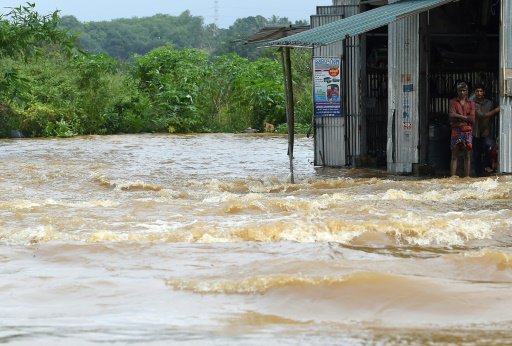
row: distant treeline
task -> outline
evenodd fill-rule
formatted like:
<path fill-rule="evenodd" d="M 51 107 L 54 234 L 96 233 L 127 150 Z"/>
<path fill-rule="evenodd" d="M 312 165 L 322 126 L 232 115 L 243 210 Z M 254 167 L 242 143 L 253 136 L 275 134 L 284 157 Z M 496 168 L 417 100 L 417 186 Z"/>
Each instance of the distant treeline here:
<path fill-rule="evenodd" d="M 73 16 L 63 16 L 59 21 L 60 27 L 78 36 L 77 44 L 85 50 L 92 53 L 104 53 L 119 59 L 128 59 L 134 54 L 143 55 L 153 49 L 167 44 L 171 44 L 178 49 L 185 48 L 193 48 L 203 50 L 212 56 L 234 53 L 250 59 L 256 59 L 267 51 L 258 48 L 254 45 L 244 45 L 242 40 L 266 26 L 276 26 L 291 25 L 287 17 L 277 17 L 265 18 L 261 16 L 254 16 L 238 19 L 227 29 L 218 28 L 215 24 L 205 25 L 202 17 L 191 15 L 188 10 L 178 16 L 159 14 L 154 16 L 107 21 L 82 23 Z M 307 21 L 297 21 L 293 25 L 307 25 Z"/>
<path fill-rule="evenodd" d="M 34 5 L 28 3 L 0 16 L 0 136 L 10 136 L 16 130 L 27 136 L 56 136 L 65 137 L 86 134 L 136 133 L 143 132 L 237 132 L 249 127 L 261 130 L 266 122 L 274 124 L 279 129 L 286 130 L 285 107 L 281 66 L 278 53 L 270 49 L 255 49 L 246 45 L 232 44 L 238 39 L 248 36 L 266 25 L 279 23 L 279 19 L 268 20 L 261 17 L 250 17 L 238 20 L 228 29 L 219 29 L 211 25 L 203 25 L 201 17 L 192 17 L 187 11 L 177 17 L 162 15 L 145 18 L 122 19 L 109 22 L 81 23 L 71 16 L 59 18 L 58 12 L 42 15 L 34 11 Z M 296 101 L 296 128 L 300 131 L 307 128 L 311 120 L 311 64 L 309 51 L 300 51 L 293 54 Z"/>

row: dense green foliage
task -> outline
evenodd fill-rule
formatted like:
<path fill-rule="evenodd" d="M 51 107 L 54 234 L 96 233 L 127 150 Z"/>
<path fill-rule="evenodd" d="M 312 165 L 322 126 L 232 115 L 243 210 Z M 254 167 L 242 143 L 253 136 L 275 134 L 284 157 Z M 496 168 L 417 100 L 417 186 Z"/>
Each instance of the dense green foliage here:
<path fill-rule="evenodd" d="M 58 12 L 43 16 L 34 11 L 35 4 L 27 3 L 27 5 L 13 8 L 5 15 L 0 14 L 0 57 L 25 55 L 37 53 L 42 45 L 49 43 L 58 43 L 69 48 L 73 45 L 65 32 L 58 29 Z M 9 20 L 5 19 L 8 16 Z"/>
<path fill-rule="evenodd" d="M 63 16 L 59 21 L 59 26 L 78 36 L 78 43 L 81 48 L 92 53 L 104 53 L 121 60 L 126 60 L 134 54 L 143 55 L 155 48 L 170 44 L 179 49 L 184 48 L 194 48 L 207 51 L 210 55 L 215 56 L 234 52 L 243 57 L 255 59 L 269 51 L 258 49 L 253 45 L 244 45 L 242 40 L 266 26 L 291 24 L 287 18 L 273 17 L 268 19 L 261 16 L 254 16 L 238 19 L 227 29 L 219 28 L 213 24 L 205 25 L 202 17 L 193 16 L 186 10 L 180 16 L 175 16 L 160 14 L 150 17 L 119 19 L 108 21 L 80 23 L 74 16 Z M 306 24 L 303 22 L 296 22 L 296 24 Z"/>
<path fill-rule="evenodd" d="M 281 63 L 275 51 L 266 50 L 266 57 L 251 55 L 250 51 L 237 52 L 222 43 L 221 36 L 255 32 L 251 28 L 268 23 L 257 17 L 237 21 L 232 27 L 221 34 L 211 26 L 204 26 L 200 17 L 192 17 L 187 11 L 178 17 L 158 15 L 146 23 L 147 18 L 114 21 L 121 26 L 111 31 L 96 25 L 96 34 L 105 38 L 105 42 L 90 40 L 97 45 L 96 53 L 75 49 L 73 36 L 58 26 L 57 12 L 45 17 L 35 13 L 31 3 L 0 16 L 0 136 L 9 136 L 12 130 L 19 130 L 26 136 L 54 136 L 67 137 L 75 135 L 150 132 L 211 132 L 240 131 L 248 127 L 261 130 L 266 122 L 277 126 L 286 122 Z M 311 118 L 311 104 L 310 55 L 296 52 L 294 56 L 296 101 L 298 128 L 307 128 Z M 79 23 L 71 17 L 64 17 L 61 22 L 79 29 L 95 23 Z M 118 54 L 104 52 L 102 44 L 111 44 Z M 148 23 L 153 23 L 153 34 L 147 34 Z M 138 30 L 130 25 L 138 22 L 142 29 Z M 113 57 L 127 58 L 129 51 L 132 58 L 127 60 Z M 207 48 L 208 37 L 219 39 L 210 41 Z M 167 24 L 170 19 L 175 20 L 172 25 Z M 88 36 L 80 34 L 82 40 Z M 117 39 L 118 45 L 111 43 Z"/>
<path fill-rule="evenodd" d="M 197 108 L 197 102 L 200 92 L 203 76 L 207 66 L 208 56 L 201 51 L 188 48 L 177 50 L 168 45 L 153 50 L 144 56 L 136 59 L 136 69 L 140 90 L 149 96 L 152 103 L 152 121 L 155 131 L 166 129 L 170 132 L 191 132 L 204 131 L 203 122 Z"/>

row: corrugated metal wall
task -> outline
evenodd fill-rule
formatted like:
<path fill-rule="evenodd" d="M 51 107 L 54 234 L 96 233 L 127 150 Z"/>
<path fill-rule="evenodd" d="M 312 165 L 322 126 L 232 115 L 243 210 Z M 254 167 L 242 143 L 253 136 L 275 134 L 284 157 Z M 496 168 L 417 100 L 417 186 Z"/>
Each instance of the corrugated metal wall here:
<path fill-rule="evenodd" d="M 345 165 L 345 121 L 344 117 L 322 116 L 324 117 L 315 117 L 314 122 L 314 144 L 315 149 L 314 158 L 314 165 L 319 166 L 340 167 Z M 323 13 L 311 16 L 311 24 L 312 28 L 316 27 L 344 18 L 343 14 L 339 14 L 341 8 L 329 6 L 320 6 L 316 9 Z M 313 57 L 341 57 L 343 52 L 342 42 L 338 42 L 325 46 L 315 47 L 313 53 Z M 336 14 L 325 14 L 331 10 Z M 345 74 L 343 70 L 341 74 Z M 342 93 L 344 92 L 342 85 Z"/>
<path fill-rule="evenodd" d="M 341 6 L 319 6 L 316 10 L 321 9 L 322 12 L 326 12 L 331 8 L 335 14 L 330 14 L 312 15 L 310 19 L 312 29 L 313 28 L 327 24 L 331 22 L 339 20 L 345 18 L 345 15 L 338 13 L 345 7 Z M 341 41 L 324 46 L 320 46 L 314 47 L 313 53 L 314 57 L 341 57 L 343 54 L 343 45 Z"/>
<path fill-rule="evenodd" d="M 419 125 L 419 33 L 419 15 L 413 15 L 389 24 L 388 29 L 388 69 L 389 73 L 388 96 L 389 103 L 388 116 L 388 128 L 387 157 L 388 171 L 396 173 L 411 173 L 413 168 L 413 163 L 418 163 Z"/>
<path fill-rule="evenodd" d="M 501 15 L 501 22 L 502 24 L 500 36 L 501 45 L 500 68 L 500 125 L 499 148 L 499 172 L 512 173 L 512 0 L 502 0 Z"/>
<path fill-rule="evenodd" d="M 365 51 L 364 44 L 365 44 L 364 35 L 359 35 L 344 40 L 344 53 L 345 87 L 346 91 L 344 101 L 345 110 L 346 152 L 346 164 L 352 166 L 361 155 L 366 153 L 366 128 L 365 115 L 361 108 L 362 103 L 361 99 L 364 86 L 360 85 L 363 81 L 362 75 L 366 72 L 366 55 L 360 53 Z M 360 13 L 360 0 L 333 0 L 333 5 L 343 6 L 344 10 L 344 16 L 347 17 Z"/>
<path fill-rule="evenodd" d="M 420 38 L 419 31 L 420 19 L 419 15 L 413 15 L 388 25 L 388 60 L 389 64 L 387 142 L 386 151 L 388 171 L 398 173 L 412 173 L 414 163 L 419 163 L 420 117 L 420 104 L 419 95 L 430 94 L 425 91 L 420 91 Z M 366 128 L 361 104 L 362 90 L 367 88 L 360 75 L 366 75 L 364 58 L 361 54 L 361 45 L 365 44 L 364 35 L 324 47 L 315 47 L 314 56 L 343 56 L 345 81 L 343 117 L 324 117 L 315 119 L 315 165 L 335 166 L 353 164 L 358 155 L 366 154 L 366 139 L 360 132 Z M 429 81 L 423 84 L 428 85 L 430 91 L 437 89 L 437 93 L 430 93 L 431 98 L 428 104 L 423 105 L 423 112 L 446 114 L 448 97 L 439 91 L 452 90 L 456 79 L 472 81 L 486 81 L 492 95 L 499 90 L 501 110 L 499 120 L 500 162 L 499 171 L 512 174 L 512 0 L 501 0 L 501 15 L 500 86 L 492 82 L 496 78 L 494 73 L 468 71 L 436 75 L 436 73 L 429 75 Z M 333 6 L 319 6 L 317 15 L 311 17 L 312 26 L 316 27 L 360 12 L 360 0 L 333 0 Z"/>
<path fill-rule="evenodd" d="M 353 164 L 354 157 L 360 155 L 362 142 L 360 133 L 363 125 L 361 120 L 359 87 L 361 69 L 360 40 L 357 36 L 346 40 L 337 42 L 326 46 L 314 47 L 313 57 L 343 57 L 343 66 L 342 73 L 345 81 L 342 88 L 343 102 L 342 106 L 343 112 L 343 117 L 318 117 L 314 118 L 315 128 L 315 146 L 314 165 L 337 167 Z M 359 0 L 333 0 L 333 6 L 317 6 L 317 15 L 311 16 L 311 26 L 316 27 L 359 13 Z"/>
<path fill-rule="evenodd" d="M 362 153 L 366 153 L 366 130 L 365 117 L 361 108 L 361 92 L 364 88 L 361 86 L 363 71 L 366 71 L 365 55 L 362 56 L 361 52 L 364 41 L 359 35 L 345 40 L 345 52 L 344 56 L 346 96 L 345 99 L 345 110 L 346 128 L 347 164 L 354 165 L 356 159 L 360 157 Z"/>
<path fill-rule="evenodd" d="M 333 117 L 324 116 L 314 118 L 315 123 L 314 132 L 314 145 L 315 149 L 314 160 L 314 165 L 317 166 L 340 167 L 345 165 L 344 156 L 344 149 L 345 145 L 344 140 L 344 122 L 342 117 Z"/>

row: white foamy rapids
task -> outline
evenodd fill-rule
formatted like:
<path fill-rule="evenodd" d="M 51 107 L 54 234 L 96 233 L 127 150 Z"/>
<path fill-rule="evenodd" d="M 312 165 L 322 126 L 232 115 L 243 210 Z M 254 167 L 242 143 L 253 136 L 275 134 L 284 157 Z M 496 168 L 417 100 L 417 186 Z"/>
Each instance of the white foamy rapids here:
<path fill-rule="evenodd" d="M 299 184 L 291 184 L 287 181 L 271 176 L 264 179 L 249 178 L 242 180 L 232 180 L 224 181 L 216 179 L 211 179 L 205 182 L 201 181 L 189 182 L 189 184 L 198 190 L 204 190 L 215 193 L 221 193 L 225 192 L 230 193 L 277 193 L 282 192 L 282 193 L 295 191 L 304 187 L 304 185 Z"/>
<path fill-rule="evenodd" d="M 0 204 L 0 209 L 12 210 L 19 209 L 30 209 L 36 207 L 40 207 L 41 205 L 42 204 L 33 201 L 27 200 L 13 200 L 11 201 L 1 201 Z"/>
<path fill-rule="evenodd" d="M 402 275 L 372 271 L 355 271 L 350 273 L 316 276 L 311 276 L 300 273 L 290 274 L 264 274 L 243 276 L 232 279 L 219 279 L 215 277 L 194 279 L 170 278 L 166 280 L 166 284 L 173 289 L 187 291 L 202 294 L 240 294 L 244 295 L 261 294 L 266 294 L 272 291 L 278 294 L 292 294 L 297 293 L 307 299 L 308 295 L 315 296 L 319 299 L 325 299 L 321 296 L 327 291 L 331 291 L 340 293 L 339 297 L 349 302 L 351 298 L 355 298 L 360 294 L 360 299 L 371 299 L 366 288 L 372 289 L 370 293 L 394 296 L 396 305 L 400 305 L 400 296 L 404 299 L 407 295 L 413 304 L 418 298 L 418 293 L 438 299 L 440 295 L 439 290 L 462 293 L 469 293 L 471 287 L 460 281 L 441 278 L 434 280 L 424 277 Z M 347 287 L 356 288 L 350 292 L 352 296 L 345 297 L 341 294 Z M 324 290 L 308 290 L 316 287 L 324 288 Z M 460 302 L 467 303 L 463 298 Z M 512 295 L 507 291 L 508 296 Z"/>
<path fill-rule="evenodd" d="M 96 174 L 94 177 L 101 185 L 107 186 L 116 190 L 121 191 L 136 191 L 140 190 L 145 191 L 145 190 L 154 191 L 160 191 L 162 188 L 159 186 L 150 184 L 143 181 L 135 180 L 135 181 L 119 179 L 111 179 L 103 175 Z"/>
<path fill-rule="evenodd" d="M 192 280 L 170 279 L 166 280 L 167 285 L 177 290 L 191 291 L 196 293 L 207 294 L 215 294 L 219 293 L 232 294 L 260 294 L 265 293 L 271 289 L 288 286 L 317 286 L 339 284 L 348 281 L 353 275 L 341 276 L 333 276 L 311 277 L 304 276 L 300 275 L 280 275 L 252 277 L 236 280 L 208 281 Z"/>
<path fill-rule="evenodd" d="M 310 200 L 294 196 L 272 196 L 255 193 L 249 193 L 244 195 L 240 195 L 227 192 L 214 195 L 210 195 L 204 198 L 202 202 L 206 204 L 215 205 L 222 204 L 224 211 L 228 213 L 236 211 L 257 209 L 262 211 L 275 213 L 275 212 L 298 211 L 313 213 L 327 208 L 336 204 L 327 194 L 314 200 Z"/>
<path fill-rule="evenodd" d="M 7 242 L 23 243 L 46 242 L 54 240 L 69 240 L 85 242 L 123 242 L 127 241 L 161 243 L 215 243 L 238 242 L 271 242 L 290 241 L 302 243 L 329 242 L 348 244 L 355 242 L 360 245 L 368 242 L 373 243 L 374 239 L 370 234 L 380 234 L 386 237 L 389 245 L 437 245 L 462 246 L 473 240 L 491 239 L 496 229 L 508 229 L 512 222 L 500 221 L 485 221 L 477 215 L 471 216 L 453 213 L 442 219 L 434 216 L 426 217 L 410 212 L 402 215 L 397 214 L 394 219 L 358 220 L 325 219 L 314 217 L 307 219 L 301 219 L 292 215 L 286 219 L 254 223 L 245 218 L 237 222 L 231 221 L 227 223 L 218 222 L 190 221 L 185 224 L 179 215 L 175 215 L 175 220 L 157 221 L 150 223 L 117 222 L 109 224 L 113 229 L 93 229 L 97 227 L 103 227 L 107 225 L 74 225 L 79 229 L 67 229 L 67 225 L 63 223 L 58 225 L 58 229 L 51 224 L 23 230 L 14 230 L 1 226 L 0 231 L 0 240 Z"/>
<path fill-rule="evenodd" d="M 48 206 L 57 206 L 77 208 L 85 208 L 108 207 L 115 207 L 119 205 L 119 202 L 108 200 L 95 200 L 79 202 L 75 202 L 59 200 L 49 198 L 42 200 L 20 200 L 4 201 L 0 201 L 0 209 L 13 210 L 18 210 L 38 208 Z"/>
<path fill-rule="evenodd" d="M 481 220 L 477 218 L 469 219 L 465 216 L 452 216 L 448 219 L 441 220 L 432 216 L 428 218 L 409 212 L 405 217 L 400 216 L 393 220 L 388 219 L 384 220 L 333 220 L 315 221 L 308 223 L 297 222 L 295 227 L 290 227 L 279 234 L 279 239 L 303 242 L 329 242 L 350 243 L 355 240 L 364 242 L 364 235 L 369 233 L 384 234 L 394 239 L 396 244 L 421 245 L 463 245 L 472 240 L 491 239 L 497 226 L 502 226 L 502 222 L 492 222 Z"/>
<path fill-rule="evenodd" d="M 189 181 L 186 186 L 182 186 L 183 190 L 173 193 L 182 197 L 187 196 L 193 191 L 197 192 L 204 191 L 208 192 L 203 202 L 225 202 L 233 196 L 240 199 L 240 194 L 256 194 L 293 193 L 300 190 L 316 193 L 322 191 L 316 189 L 333 189 L 337 188 L 341 190 L 328 195 L 335 200 L 357 200 L 361 201 L 370 200 L 410 200 L 424 202 L 430 201 L 448 203 L 464 200 L 484 200 L 505 199 L 511 197 L 512 183 L 489 178 L 485 180 L 466 184 L 455 184 L 440 180 L 411 182 L 409 186 L 414 190 L 408 190 L 389 188 L 381 192 L 376 191 L 372 193 L 365 192 L 364 189 L 376 184 L 381 191 L 388 185 L 396 184 L 396 181 L 371 179 L 339 179 L 330 183 L 323 181 L 312 183 L 289 184 L 272 177 L 266 180 L 258 179 L 223 181 L 216 179 L 205 181 Z M 119 190 L 128 191 L 167 191 L 170 187 L 165 188 L 141 181 L 117 180 L 110 180 L 104 176 L 98 175 L 94 178 L 103 185 Z"/>
<path fill-rule="evenodd" d="M 378 233 L 385 234 L 397 244 L 424 245 L 463 245 L 472 240 L 489 239 L 493 236 L 493 224 L 477 219 L 469 219 L 461 217 L 453 217 L 448 220 L 439 220 L 432 217 L 428 221 L 409 212 L 408 217 L 393 221 L 363 221 L 355 222 L 335 220 L 300 220 L 276 221 L 257 224 L 244 224 L 227 226 L 218 224 L 207 224 L 200 222 L 195 222 L 185 226 L 179 224 L 169 225 L 162 224 L 155 228 L 126 233 L 120 233 L 105 231 L 94 232 L 87 237 L 87 241 L 121 241 L 126 240 L 160 242 L 181 242 L 214 243 L 251 241 L 266 242 L 292 241 L 301 243 L 324 242 L 333 242 L 349 244 L 367 233 Z"/>
<path fill-rule="evenodd" d="M 28 228 L 16 230 L 10 230 L 0 229 L 0 241 L 9 244 L 33 244 L 44 243 L 55 240 L 64 240 L 79 241 L 80 236 L 56 231 L 52 225 L 41 225 L 34 228 Z"/>
<path fill-rule="evenodd" d="M 416 245 L 429 245 L 433 244 L 442 245 L 464 245 L 467 241 L 481 239 L 490 239 L 493 234 L 493 227 L 496 223 L 482 220 L 478 217 L 472 217 L 462 213 L 447 213 L 446 217 L 441 219 L 431 215 L 426 220 L 424 216 L 411 213 L 407 213 L 407 215 L 399 224 L 402 229 L 392 230 L 388 230 L 394 234 L 398 242 Z"/>
<path fill-rule="evenodd" d="M 464 199 L 483 199 L 487 200 L 492 199 L 502 199 L 511 197 L 512 185 L 509 183 L 499 183 L 497 179 L 489 178 L 483 181 L 478 181 L 465 185 L 458 184 L 440 189 L 428 189 L 419 193 L 414 193 L 401 190 L 391 189 L 382 194 L 381 197 L 384 200 L 405 200 L 426 201 L 443 202 L 447 203 L 454 202 Z"/>

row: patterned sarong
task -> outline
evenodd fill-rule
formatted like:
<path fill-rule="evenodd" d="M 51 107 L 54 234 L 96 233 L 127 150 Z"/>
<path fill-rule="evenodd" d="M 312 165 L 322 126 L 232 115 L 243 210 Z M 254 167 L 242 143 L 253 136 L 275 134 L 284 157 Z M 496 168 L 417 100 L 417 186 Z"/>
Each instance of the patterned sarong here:
<path fill-rule="evenodd" d="M 457 146 L 461 149 L 466 149 L 472 150 L 472 138 L 473 140 L 472 131 L 472 126 L 464 126 L 462 127 L 453 127 L 451 133 L 451 141 L 450 145 L 452 150 Z"/>

